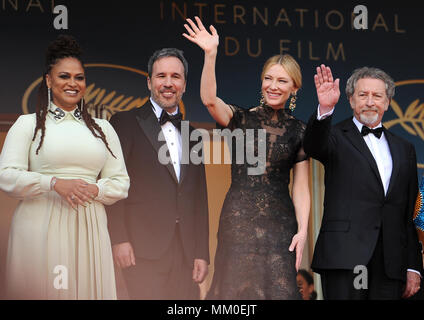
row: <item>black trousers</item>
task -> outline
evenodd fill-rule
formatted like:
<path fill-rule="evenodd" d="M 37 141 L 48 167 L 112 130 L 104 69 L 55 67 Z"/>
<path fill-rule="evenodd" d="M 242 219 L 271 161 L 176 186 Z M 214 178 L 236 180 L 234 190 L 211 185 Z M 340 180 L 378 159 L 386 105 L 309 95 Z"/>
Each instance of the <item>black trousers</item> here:
<path fill-rule="evenodd" d="M 320 270 L 323 294 L 325 300 L 396 300 L 401 299 L 405 283 L 400 280 L 387 278 L 385 270 L 382 238 L 381 231 L 373 254 L 366 268 L 367 272 L 367 278 L 362 270 L 358 270 L 355 274 L 353 270 Z M 368 289 L 363 289 L 365 285 Z"/>
<path fill-rule="evenodd" d="M 171 244 L 167 251 L 160 259 L 154 260 L 145 259 L 136 257 L 136 265 L 123 269 L 123 276 L 125 280 L 129 297 L 135 300 L 196 300 L 200 298 L 200 290 L 198 285 L 192 279 L 192 274 L 193 266 L 188 264 L 185 258 L 178 224 L 176 224 L 175 235 Z"/>

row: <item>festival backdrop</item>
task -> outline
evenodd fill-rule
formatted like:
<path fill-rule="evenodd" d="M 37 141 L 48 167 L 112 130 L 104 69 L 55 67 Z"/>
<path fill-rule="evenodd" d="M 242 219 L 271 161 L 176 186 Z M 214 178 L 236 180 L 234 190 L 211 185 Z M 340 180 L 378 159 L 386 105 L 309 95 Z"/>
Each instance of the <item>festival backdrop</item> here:
<path fill-rule="evenodd" d="M 332 2 L 227 0 L 209 1 L 158 0 L 146 1 L 122 0 L 99 1 L 65 0 L 0 0 L 0 98 L 0 114 L 13 114 L 34 112 L 36 92 L 44 69 L 44 55 L 47 45 L 59 34 L 73 34 L 83 47 L 88 83 L 86 99 L 103 117 L 142 105 L 149 96 L 146 82 L 148 57 L 156 50 L 165 47 L 176 47 L 183 50 L 189 63 L 187 90 L 183 98 L 182 108 L 188 121 L 204 123 L 214 123 L 201 101 L 199 91 L 203 57 L 201 49 L 183 37 L 185 18 L 199 16 L 207 27 L 213 23 L 221 37 L 216 70 L 219 96 L 225 101 L 244 107 L 257 105 L 260 98 L 260 73 L 265 60 L 273 54 L 288 53 L 297 59 L 302 69 L 304 87 L 299 91 L 295 116 L 306 121 L 317 106 L 317 101 L 313 79 L 315 68 L 322 63 L 329 65 L 340 82 L 342 94 L 334 117 L 336 123 L 352 114 L 344 90 L 347 78 L 354 69 L 363 66 L 379 67 L 388 72 L 397 83 L 396 94 L 383 120 L 386 127 L 413 143 L 416 147 L 420 175 L 424 170 L 424 50 L 422 14 L 422 5 L 399 1 L 394 5 L 379 1 L 346 1 Z M 353 9 L 361 4 L 367 13 L 358 21 L 364 29 L 355 29 L 355 19 L 360 19 Z M 63 10 L 55 13 L 54 8 L 61 5 L 66 8 L 66 19 Z M 67 29 L 55 29 L 59 26 L 67 25 Z"/>

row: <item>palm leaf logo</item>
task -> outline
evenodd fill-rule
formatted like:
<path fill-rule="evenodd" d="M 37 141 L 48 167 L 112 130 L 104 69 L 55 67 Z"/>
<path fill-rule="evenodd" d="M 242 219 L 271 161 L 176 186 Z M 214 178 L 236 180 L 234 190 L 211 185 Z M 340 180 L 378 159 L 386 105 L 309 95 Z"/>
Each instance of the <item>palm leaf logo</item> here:
<path fill-rule="evenodd" d="M 391 104 L 392 109 L 398 117 L 398 119 L 391 120 L 384 123 L 385 127 L 389 129 L 391 127 L 397 124 L 401 125 L 408 133 L 414 136 L 419 136 L 424 141 L 424 102 L 420 103 L 419 98 L 410 103 L 405 112 L 403 112 L 401 108 L 397 102 L 392 99 Z"/>
<path fill-rule="evenodd" d="M 88 111 L 95 117 L 99 118 L 108 119 L 117 112 L 130 110 L 136 107 L 139 107 L 145 104 L 149 97 L 141 98 L 134 98 L 133 96 L 127 97 L 114 91 L 107 93 L 106 89 L 100 88 L 95 88 L 95 82 L 87 87 L 84 99 L 88 107 Z"/>

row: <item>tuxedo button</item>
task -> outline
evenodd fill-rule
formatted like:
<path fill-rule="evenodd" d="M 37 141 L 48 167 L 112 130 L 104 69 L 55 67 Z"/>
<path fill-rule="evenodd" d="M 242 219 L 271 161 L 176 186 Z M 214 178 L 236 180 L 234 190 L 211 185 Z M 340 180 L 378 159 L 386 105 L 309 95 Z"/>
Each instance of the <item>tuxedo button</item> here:
<path fill-rule="evenodd" d="M 379 228 L 380 230 L 380 226 L 374 226 L 374 229 L 378 230 Z"/>
<path fill-rule="evenodd" d="M 176 219 L 176 223 L 179 223 L 180 222 L 180 218 L 177 217 Z"/>

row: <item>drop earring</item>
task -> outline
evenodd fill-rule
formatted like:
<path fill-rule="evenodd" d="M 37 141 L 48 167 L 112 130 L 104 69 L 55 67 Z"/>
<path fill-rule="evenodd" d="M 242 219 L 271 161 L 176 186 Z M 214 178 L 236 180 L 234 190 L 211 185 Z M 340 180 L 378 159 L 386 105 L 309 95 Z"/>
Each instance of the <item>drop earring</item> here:
<path fill-rule="evenodd" d="M 296 91 L 295 93 L 293 93 L 291 98 L 290 101 L 289 108 L 292 113 L 296 107 L 296 103 L 297 97 Z"/>
<path fill-rule="evenodd" d="M 48 86 L 48 90 L 47 94 L 48 96 L 47 109 L 49 110 L 51 106 L 51 90 Z"/>
<path fill-rule="evenodd" d="M 261 107 L 265 105 L 265 99 L 262 92 L 261 91 L 260 105 Z"/>

